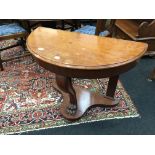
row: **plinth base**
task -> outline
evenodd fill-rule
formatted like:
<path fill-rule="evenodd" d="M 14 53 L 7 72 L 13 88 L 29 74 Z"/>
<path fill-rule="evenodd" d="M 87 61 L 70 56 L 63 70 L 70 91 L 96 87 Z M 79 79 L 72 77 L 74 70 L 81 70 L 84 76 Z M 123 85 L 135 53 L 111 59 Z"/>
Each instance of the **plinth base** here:
<path fill-rule="evenodd" d="M 110 107 L 112 107 L 118 105 L 119 101 L 120 100 L 114 100 L 113 98 L 101 95 L 97 93 L 91 92 L 90 91 L 86 89 L 82 89 L 74 86 L 75 92 L 76 90 L 77 105 L 77 109 L 75 113 L 76 114 L 70 114 L 68 111 L 68 107 L 70 106 L 70 102 L 65 99 L 61 106 L 60 111 L 64 118 L 71 121 L 80 119 L 85 113 L 89 108 L 97 106 Z"/>

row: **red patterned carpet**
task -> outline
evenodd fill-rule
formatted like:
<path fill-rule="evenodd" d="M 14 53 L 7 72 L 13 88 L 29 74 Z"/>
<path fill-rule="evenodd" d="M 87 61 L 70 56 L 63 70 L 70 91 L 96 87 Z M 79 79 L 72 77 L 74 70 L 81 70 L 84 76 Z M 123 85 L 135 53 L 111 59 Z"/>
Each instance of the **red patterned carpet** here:
<path fill-rule="evenodd" d="M 94 108 L 88 111 L 83 118 L 78 121 L 72 123 L 64 120 L 59 111 L 59 107 L 63 100 L 63 96 L 52 86 L 53 80 L 55 80 L 54 74 L 42 68 L 29 56 L 29 57 L 22 58 L 17 60 L 6 63 L 4 63 L 4 71 L 0 71 L 0 134 L 7 134 L 18 133 L 35 130 L 65 126 L 72 125 L 89 122 L 105 120 L 112 119 L 116 119 L 132 117 L 138 117 L 139 115 L 130 98 L 119 81 L 116 92 L 115 97 L 120 99 L 120 102 L 118 106 L 113 108 Z M 104 79 L 100 80 L 96 79 L 91 80 L 87 79 L 74 79 L 73 81 L 74 85 L 100 93 L 105 93 L 107 85 L 108 79 Z M 12 50 L 7 50 L 2 53 L 2 57 L 14 56 L 19 54 L 21 50 L 21 47 L 17 47 Z M 0 48 L 8 44 L 12 44 L 13 40 L 9 42 L 0 42 Z"/>

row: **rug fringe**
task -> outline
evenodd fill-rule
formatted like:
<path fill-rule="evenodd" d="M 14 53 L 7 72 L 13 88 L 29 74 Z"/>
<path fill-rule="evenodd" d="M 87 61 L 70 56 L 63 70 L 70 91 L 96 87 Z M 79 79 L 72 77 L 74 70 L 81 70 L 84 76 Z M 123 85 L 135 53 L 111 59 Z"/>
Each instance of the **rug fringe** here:
<path fill-rule="evenodd" d="M 70 124 L 64 125 L 66 124 L 57 126 L 43 128 L 35 129 L 28 130 L 26 131 L 12 132 L 6 134 L 7 135 L 16 134 L 21 135 L 19 134 L 26 133 L 34 131 L 44 130 L 57 128 L 71 126 L 82 124 L 91 123 L 102 121 L 119 119 L 130 118 L 138 118 L 136 117 L 140 118 L 142 117 L 138 114 L 134 115 L 121 117 L 110 118 L 106 118 L 97 120 L 86 121 L 73 123 L 74 124 Z M 0 135 L 5 135 L 5 133 L 3 134 Z"/>

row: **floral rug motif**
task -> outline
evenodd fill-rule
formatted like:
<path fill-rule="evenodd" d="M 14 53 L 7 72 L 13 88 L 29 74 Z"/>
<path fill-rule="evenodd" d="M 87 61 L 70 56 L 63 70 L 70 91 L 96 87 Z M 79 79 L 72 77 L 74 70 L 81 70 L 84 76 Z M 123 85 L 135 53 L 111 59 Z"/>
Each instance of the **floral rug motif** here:
<path fill-rule="evenodd" d="M 63 96 L 51 85 L 55 79 L 55 75 L 41 67 L 33 60 L 31 56 L 27 57 L 5 63 L 3 63 L 4 67 L 4 71 L 0 71 L 0 134 L 11 134 L 43 129 L 50 128 L 72 125 L 89 122 L 113 119 L 117 119 L 133 117 L 138 117 L 139 115 L 132 101 L 120 82 L 118 82 L 117 89 L 114 97 L 120 99 L 119 105 L 115 107 L 111 108 L 98 107 L 90 109 L 81 119 L 75 122 L 69 122 L 64 119 L 61 115 L 59 111 L 60 104 L 63 104 Z M 101 94 L 105 94 L 107 86 L 108 79 L 73 79 L 73 84 L 85 89 L 89 89 L 90 91 L 97 92 Z M 2 53 L 2 58 L 17 55 L 19 54 L 22 48 L 20 47 L 14 47 L 16 48 L 7 50 Z M 11 43 L 10 42 L 0 42 L 0 48 Z"/>

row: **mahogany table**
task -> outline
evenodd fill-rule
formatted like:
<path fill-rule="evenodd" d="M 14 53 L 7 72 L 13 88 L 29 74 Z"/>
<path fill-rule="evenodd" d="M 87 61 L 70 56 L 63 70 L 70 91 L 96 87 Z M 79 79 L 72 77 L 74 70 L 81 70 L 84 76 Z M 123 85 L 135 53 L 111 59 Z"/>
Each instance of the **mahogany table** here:
<path fill-rule="evenodd" d="M 66 119 L 71 120 L 76 120 L 80 118 L 87 110 L 93 106 L 115 106 L 120 102 L 114 99 L 114 95 L 119 75 L 129 70 L 135 66 L 138 60 L 146 51 L 148 46 L 144 43 L 137 42 L 98 36 L 82 34 L 75 32 L 71 32 L 41 27 L 39 27 L 32 32 L 29 36 L 27 40 L 27 46 L 29 50 L 34 56 L 39 64 L 39 65 L 52 72 L 56 73 L 56 83 L 55 87 L 62 92 L 63 98 L 63 102 L 60 109 L 61 113 Z M 91 79 L 100 78 L 105 78 L 109 76 L 109 81 L 107 91 L 105 96 L 93 92 L 89 92 L 87 89 L 83 89 L 76 87 L 72 85 L 72 78 L 87 78 Z"/>

